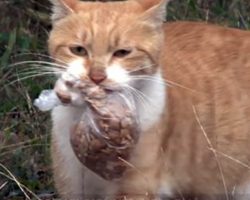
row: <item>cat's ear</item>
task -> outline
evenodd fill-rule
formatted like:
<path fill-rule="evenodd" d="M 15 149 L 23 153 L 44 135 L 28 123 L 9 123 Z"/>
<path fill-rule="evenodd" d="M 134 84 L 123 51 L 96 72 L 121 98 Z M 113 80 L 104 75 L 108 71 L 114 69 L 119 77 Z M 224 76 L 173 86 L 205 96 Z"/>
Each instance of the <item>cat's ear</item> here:
<path fill-rule="evenodd" d="M 78 2 L 78 0 L 50 0 L 53 6 L 52 9 L 52 13 L 51 17 L 52 23 L 53 23 L 65 17 L 70 14 L 75 12 L 74 10 L 76 5 Z"/>
<path fill-rule="evenodd" d="M 170 0 L 135 0 L 140 3 L 144 10 L 145 10 L 141 18 L 145 21 L 152 24 L 153 25 L 158 26 L 156 25 L 160 25 L 165 21 L 167 12 L 166 7 Z"/>
<path fill-rule="evenodd" d="M 134 0 L 136 1 L 146 10 L 155 6 L 163 2 L 164 4 L 164 1 L 166 5 L 169 1 L 170 0 Z"/>

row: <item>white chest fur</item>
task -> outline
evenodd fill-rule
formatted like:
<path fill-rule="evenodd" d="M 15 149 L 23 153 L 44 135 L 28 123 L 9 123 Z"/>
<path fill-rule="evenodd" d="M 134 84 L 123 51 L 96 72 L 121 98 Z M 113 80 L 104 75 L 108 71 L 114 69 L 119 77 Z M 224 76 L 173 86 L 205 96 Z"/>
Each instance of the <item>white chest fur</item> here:
<path fill-rule="evenodd" d="M 139 120 L 141 125 L 142 131 L 146 131 L 148 129 L 160 119 L 165 107 L 166 103 L 166 85 L 160 73 L 160 72 L 155 75 L 148 81 L 146 81 L 141 90 L 142 94 L 141 98 L 144 98 L 144 102 L 140 100 L 138 105 L 139 113 Z"/>

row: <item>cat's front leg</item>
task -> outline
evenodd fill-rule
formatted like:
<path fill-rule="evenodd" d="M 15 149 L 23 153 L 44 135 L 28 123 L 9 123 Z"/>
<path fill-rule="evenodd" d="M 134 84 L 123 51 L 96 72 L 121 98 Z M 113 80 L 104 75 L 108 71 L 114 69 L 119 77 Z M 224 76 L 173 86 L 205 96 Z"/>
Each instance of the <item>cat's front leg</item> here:
<path fill-rule="evenodd" d="M 159 169 L 160 162 L 156 159 L 157 160 L 150 160 L 155 163 L 149 166 L 145 167 L 138 166 L 132 162 L 128 162 L 131 166 L 127 171 L 121 180 L 120 180 L 115 199 L 119 200 L 124 199 L 138 200 L 142 200 L 161 199 L 159 195 L 160 188 L 160 184 Z M 148 162 L 146 163 L 151 163 L 149 162 L 151 161 L 147 160 Z M 149 153 L 148 156 L 150 157 Z"/>
<path fill-rule="evenodd" d="M 76 157 L 71 147 L 70 140 L 70 129 L 71 125 L 76 117 L 81 114 L 73 107 L 67 107 L 59 106 L 53 110 L 52 115 L 53 122 L 52 139 L 52 152 L 53 172 L 56 188 L 63 199 L 71 199 L 73 198 L 79 200 L 83 200 L 83 193 L 84 189 L 83 184 L 84 184 L 83 180 L 83 167 Z"/>

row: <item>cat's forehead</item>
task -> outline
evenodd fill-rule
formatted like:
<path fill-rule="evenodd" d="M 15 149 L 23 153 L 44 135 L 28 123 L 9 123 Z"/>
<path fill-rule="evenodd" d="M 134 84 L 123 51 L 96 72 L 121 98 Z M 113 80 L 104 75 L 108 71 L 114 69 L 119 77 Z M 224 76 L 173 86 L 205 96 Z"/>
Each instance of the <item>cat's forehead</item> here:
<path fill-rule="evenodd" d="M 83 12 L 90 14 L 95 15 L 95 17 L 100 17 L 104 19 L 107 19 L 113 15 L 119 15 L 121 16 L 125 14 L 126 15 L 133 15 L 140 14 L 143 10 L 141 6 L 137 3 L 134 1 L 119 1 L 115 2 L 80 2 L 75 9 L 76 12 Z"/>
<path fill-rule="evenodd" d="M 122 32 L 126 32 L 126 30 L 134 24 L 135 20 L 143 11 L 142 7 L 138 4 L 132 1 L 127 1 L 121 2 L 109 2 L 105 3 L 99 2 L 83 2 L 79 3 L 75 9 L 75 13 L 64 20 L 63 27 L 60 23 L 59 30 L 66 29 L 72 32 L 67 35 L 78 35 L 78 38 L 83 38 L 87 40 L 92 43 L 104 43 L 104 41 L 111 42 L 107 38 L 113 38 L 118 35 L 120 36 Z M 69 31 L 65 31 L 65 33 Z M 90 41 L 90 39 L 94 41 Z"/>

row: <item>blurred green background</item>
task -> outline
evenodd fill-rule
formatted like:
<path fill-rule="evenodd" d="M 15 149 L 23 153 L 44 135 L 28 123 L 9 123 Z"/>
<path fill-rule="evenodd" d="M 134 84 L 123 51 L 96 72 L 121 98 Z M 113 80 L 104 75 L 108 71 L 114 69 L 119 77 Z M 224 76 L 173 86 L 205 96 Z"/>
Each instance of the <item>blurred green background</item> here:
<path fill-rule="evenodd" d="M 15 66 L 12 64 L 33 60 L 46 61 L 50 59 L 47 56 L 47 38 L 51 27 L 49 15 L 50 13 L 50 3 L 46 0 L 41 1 L 35 0 L 1 0 L 0 3 L 0 199 L 24 199 L 26 194 L 32 199 L 51 199 L 56 196 L 51 175 L 50 157 L 49 155 L 50 127 L 49 114 L 39 112 L 33 107 L 32 102 L 43 89 L 52 87 L 53 83 L 53 76 L 37 76 L 31 71 L 27 64 L 19 64 Z M 208 23 L 214 23 L 226 26 L 244 29 L 249 29 L 250 25 L 250 0 L 174 0 L 169 4 L 168 11 L 168 21 L 184 20 L 201 21 Z"/>

